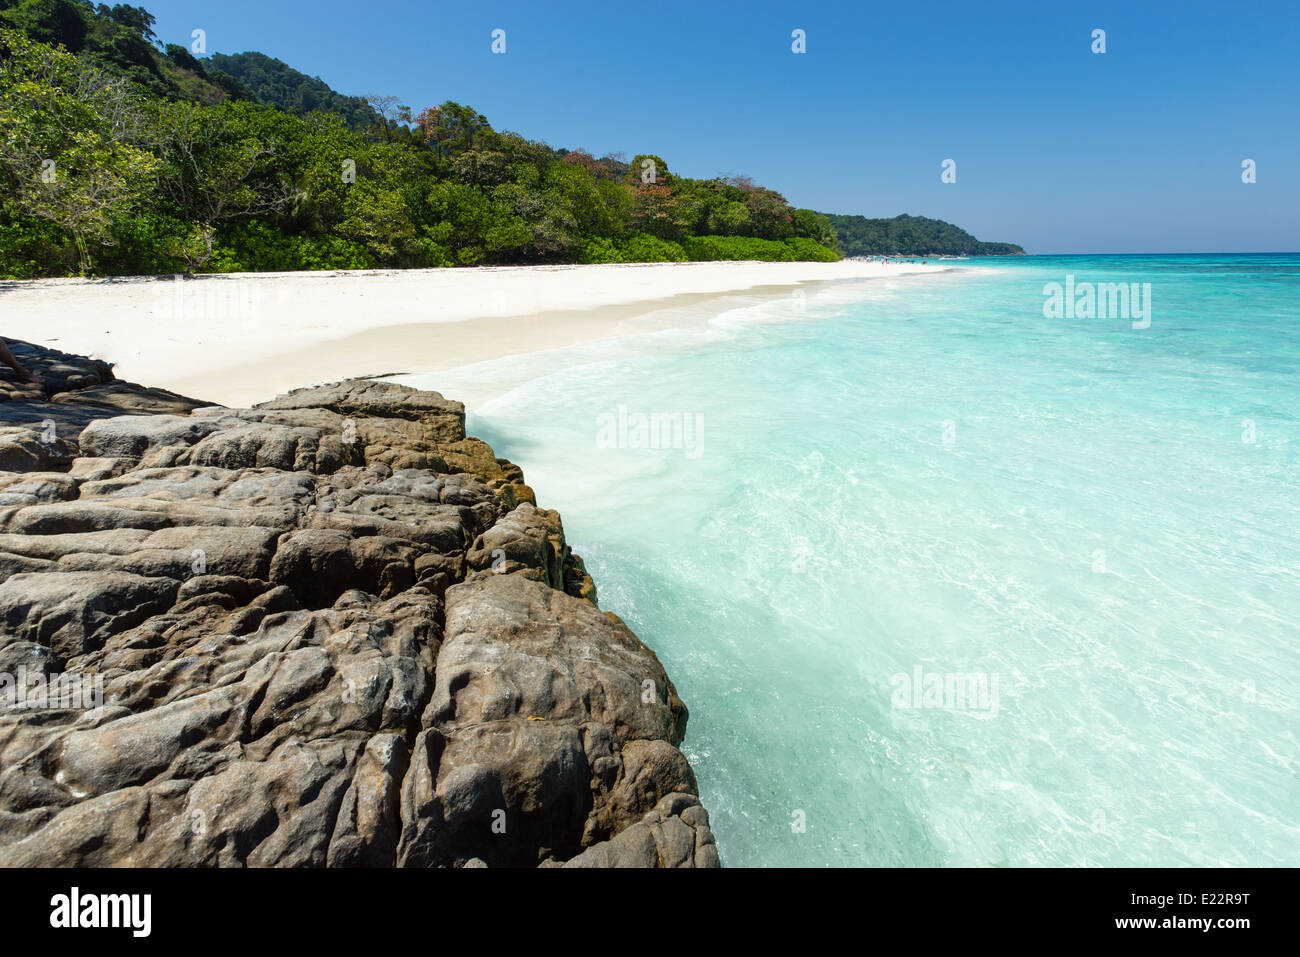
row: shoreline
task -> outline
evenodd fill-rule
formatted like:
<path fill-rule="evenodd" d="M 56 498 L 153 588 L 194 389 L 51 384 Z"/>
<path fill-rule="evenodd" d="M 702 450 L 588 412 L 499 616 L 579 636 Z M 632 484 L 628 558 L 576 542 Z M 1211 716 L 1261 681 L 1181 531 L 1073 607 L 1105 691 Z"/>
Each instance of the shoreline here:
<path fill-rule="evenodd" d="M 119 376 L 236 407 L 262 401 L 291 389 L 347 378 L 378 378 L 436 372 L 500 358 L 705 322 L 730 298 L 741 305 L 792 293 L 802 287 L 939 273 L 956 269 L 953 265 L 844 261 L 836 263 L 734 262 L 506 267 L 430 270 L 206 275 L 187 280 L 144 278 L 38 280 L 0 284 L 0 302 L 5 308 L 4 335 L 112 362 Z"/>

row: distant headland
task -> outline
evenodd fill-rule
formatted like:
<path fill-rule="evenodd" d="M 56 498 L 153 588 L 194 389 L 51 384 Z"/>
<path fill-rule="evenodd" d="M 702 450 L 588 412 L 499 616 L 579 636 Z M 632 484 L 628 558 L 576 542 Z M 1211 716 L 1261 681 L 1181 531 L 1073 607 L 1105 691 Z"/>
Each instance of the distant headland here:
<path fill-rule="evenodd" d="M 825 214 L 836 233 L 839 247 L 845 256 L 853 257 L 866 256 L 1012 256 L 1025 255 L 1024 249 L 1016 244 L 1001 242 L 981 242 L 969 233 L 950 223 L 940 220 L 904 214 L 891 219 L 866 217 L 858 215 Z"/>

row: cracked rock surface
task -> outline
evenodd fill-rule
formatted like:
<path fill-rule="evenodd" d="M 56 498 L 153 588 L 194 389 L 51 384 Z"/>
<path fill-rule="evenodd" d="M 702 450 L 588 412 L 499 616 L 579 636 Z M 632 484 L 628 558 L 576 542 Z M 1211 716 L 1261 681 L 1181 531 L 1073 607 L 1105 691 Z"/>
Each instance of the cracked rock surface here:
<path fill-rule="evenodd" d="M 597 608 L 595 586 L 567 544 L 559 514 L 538 508 L 520 470 L 465 433 L 463 406 L 434 393 L 365 379 L 300 390 L 249 410 L 228 409 L 115 380 L 107 364 L 14 342 L 16 356 L 46 380 L 40 391 L 0 381 L 0 866 L 529 866 L 714 867 L 719 860 L 691 768 L 680 750 L 688 713 L 656 656 L 616 617 Z M 32 694 L 73 678 L 103 691 L 97 707 Z"/>

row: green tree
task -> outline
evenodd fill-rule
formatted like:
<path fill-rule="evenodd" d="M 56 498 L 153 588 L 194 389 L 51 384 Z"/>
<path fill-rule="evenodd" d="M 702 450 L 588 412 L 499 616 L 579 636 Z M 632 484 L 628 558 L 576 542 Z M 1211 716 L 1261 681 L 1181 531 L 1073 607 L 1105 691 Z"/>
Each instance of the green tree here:
<path fill-rule="evenodd" d="M 672 179 L 668 165 L 661 157 L 654 154 L 637 154 L 628 166 L 624 178 L 627 183 L 640 186 L 671 185 Z"/>
<path fill-rule="evenodd" d="M 14 31 L 0 31 L 0 173 L 6 182 L 14 212 L 54 223 L 75 240 L 81 272 L 88 275 L 93 269 L 92 246 L 110 241 L 113 221 L 135 210 L 150 188 L 158 163 L 150 153 L 136 145 L 143 133 L 140 97 L 123 82 L 81 62 L 71 54 L 31 41 Z"/>
<path fill-rule="evenodd" d="M 835 248 L 837 239 L 836 232 L 829 219 L 826 215 L 807 209 L 795 209 L 793 213 L 793 222 L 796 236 L 809 238 L 828 248 Z"/>
<path fill-rule="evenodd" d="M 73 0 L 19 0 L 0 14 L 0 26 L 7 26 L 22 32 L 30 39 L 47 44 L 62 44 L 69 52 L 77 53 L 84 49 L 91 29 L 86 5 Z"/>
<path fill-rule="evenodd" d="M 185 103 L 168 104 L 159 111 L 157 148 L 163 160 L 159 183 L 160 193 L 196 228 L 198 240 L 192 238 L 181 247 L 193 269 L 199 267 L 210 257 L 217 227 L 225 221 L 280 213 L 288 208 L 296 192 L 276 166 L 282 151 L 276 127 L 283 123 L 279 115 L 248 103 L 232 102 L 208 108 Z M 203 250 L 197 261 L 188 252 Z"/>
<path fill-rule="evenodd" d="M 423 132 L 428 143 L 443 156 L 448 156 L 473 148 L 479 135 L 492 131 L 485 116 L 450 100 L 437 107 L 428 108 L 415 118 L 415 123 Z"/>

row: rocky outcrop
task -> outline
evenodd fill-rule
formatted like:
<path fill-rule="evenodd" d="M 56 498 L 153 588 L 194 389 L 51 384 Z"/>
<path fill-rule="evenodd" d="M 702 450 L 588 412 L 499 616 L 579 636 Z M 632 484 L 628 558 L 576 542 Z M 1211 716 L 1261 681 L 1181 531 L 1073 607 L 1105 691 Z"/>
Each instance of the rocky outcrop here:
<path fill-rule="evenodd" d="M 559 515 L 538 507 L 519 469 L 465 432 L 463 407 L 438 395 L 375 381 L 354 381 L 298 391 L 252 409 L 232 410 L 114 380 L 107 365 L 15 343 L 15 354 L 47 380 L 44 394 L 9 385 L 0 413 L 0 866 L 717 866 L 718 856 L 690 766 L 680 751 L 688 713 L 657 658 L 618 618 L 597 608 L 594 585 L 566 543 Z M 79 690 L 102 688 L 102 701 L 57 699 L 70 680 Z"/>

